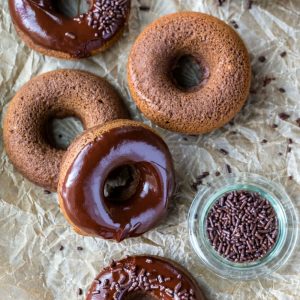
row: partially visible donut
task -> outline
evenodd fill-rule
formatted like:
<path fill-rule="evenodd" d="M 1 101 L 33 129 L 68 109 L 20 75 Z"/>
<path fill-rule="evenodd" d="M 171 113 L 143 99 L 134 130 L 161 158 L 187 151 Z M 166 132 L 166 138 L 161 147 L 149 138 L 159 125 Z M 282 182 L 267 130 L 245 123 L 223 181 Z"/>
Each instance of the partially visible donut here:
<path fill-rule="evenodd" d="M 143 299 L 152 300 L 156 299 L 173 300 L 204 300 L 205 298 L 199 286 L 193 277 L 184 269 L 176 263 L 161 257 L 153 256 L 133 256 L 114 262 L 108 267 L 104 268 L 97 276 L 89 290 L 86 300 L 136 300 Z"/>
<path fill-rule="evenodd" d="M 165 216 L 170 198 L 174 190 L 174 169 L 171 155 L 167 146 L 160 136 L 147 126 L 139 122 L 127 120 L 117 120 L 87 130 L 73 142 L 65 154 L 60 173 L 58 188 L 58 195 L 61 209 L 65 216 L 76 232 L 85 235 L 95 236 L 120 241 L 129 237 L 136 237 L 153 228 Z M 120 182 L 110 193 L 107 188 L 110 179 L 117 179 L 123 168 L 130 174 L 124 183 Z"/>
<path fill-rule="evenodd" d="M 243 106 L 249 93 L 251 74 L 251 70 L 248 52 L 242 40 L 232 28 L 222 21 L 212 16 L 201 13 L 191 12 L 181 12 L 162 17 L 146 27 L 137 39 L 131 50 L 128 63 L 128 79 L 131 95 L 139 108 L 145 116 L 162 127 L 174 131 L 190 134 L 206 133 L 222 126 L 231 120 Z M 187 89 L 180 86 L 174 72 L 179 61 L 189 57 L 198 63 L 200 81 L 198 85 Z"/>
<path fill-rule="evenodd" d="M 9 158 L 17 169 L 27 178 L 36 184 L 52 191 L 56 191 L 57 187 L 59 170 L 62 158 L 65 151 L 55 148 L 49 139 L 47 132 L 47 124 L 54 118 L 62 118 L 72 116 L 76 117 L 80 119 L 85 129 L 119 118 L 126 118 L 128 114 L 118 94 L 108 82 L 101 78 L 92 74 L 83 71 L 75 70 L 60 70 L 46 73 L 36 77 L 31 80 L 21 88 L 9 104 L 7 112 L 4 119 L 4 125 L 3 132 L 5 148 Z"/>
<path fill-rule="evenodd" d="M 121 36 L 130 13 L 130 0 L 95 0 L 87 1 L 91 4 L 88 12 L 72 18 L 64 15 L 59 11 L 57 6 L 59 1 L 55 0 L 9 0 L 10 13 L 17 32 L 24 41 L 29 47 L 46 55 L 54 56 L 59 58 L 70 59 L 87 57 L 105 50 L 109 47 Z"/>

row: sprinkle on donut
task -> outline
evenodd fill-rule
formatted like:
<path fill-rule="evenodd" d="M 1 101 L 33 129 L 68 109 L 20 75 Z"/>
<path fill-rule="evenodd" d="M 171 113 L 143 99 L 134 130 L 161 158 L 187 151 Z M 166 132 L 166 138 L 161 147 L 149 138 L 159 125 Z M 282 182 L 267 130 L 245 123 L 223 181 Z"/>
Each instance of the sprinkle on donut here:
<path fill-rule="evenodd" d="M 9 0 L 10 13 L 17 32 L 22 39 L 29 47 L 46 55 L 67 59 L 75 59 L 87 57 L 103 51 L 108 48 L 119 39 L 124 29 L 129 17 L 131 0 L 94 0 L 88 1 L 90 5 L 90 9 L 86 12 L 73 17 L 66 16 L 60 9 L 58 1 L 50 0 L 31 1 L 25 0 Z"/>
<path fill-rule="evenodd" d="M 177 264 L 167 259 L 153 256 L 135 256 L 128 257 L 112 264 L 108 267 L 102 270 L 100 274 L 97 276 L 88 293 L 87 300 L 114 300 L 147 298 L 162 299 L 195 300 L 203 300 L 205 299 L 199 287 L 195 281 L 187 271 Z"/>
<path fill-rule="evenodd" d="M 114 33 L 118 22 L 126 17 L 128 4 L 128 0 L 110 0 L 112 1 L 104 0 L 96 0 L 93 4 L 93 8 L 88 12 L 86 18 L 88 22 L 88 26 L 92 27 L 94 29 L 98 31 L 95 33 L 95 37 L 99 37 L 100 33 L 104 37 L 108 36 Z M 81 14 L 76 20 L 79 22 L 81 22 L 84 16 Z"/>

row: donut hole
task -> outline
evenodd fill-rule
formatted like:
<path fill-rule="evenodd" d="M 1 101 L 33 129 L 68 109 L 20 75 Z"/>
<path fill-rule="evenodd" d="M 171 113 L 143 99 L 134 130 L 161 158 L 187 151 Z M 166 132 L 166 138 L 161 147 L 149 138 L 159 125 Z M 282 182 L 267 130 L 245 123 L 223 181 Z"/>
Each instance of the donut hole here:
<path fill-rule="evenodd" d="M 47 121 L 45 127 L 45 138 L 47 143 L 52 147 L 59 150 L 66 150 L 76 136 L 83 132 L 83 126 L 81 122 L 78 118 L 72 117 L 67 117 L 65 118 L 52 118 Z"/>
<path fill-rule="evenodd" d="M 183 91 L 192 91 L 197 89 L 203 85 L 206 81 L 209 76 L 209 71 L 205 64 L 198 59 L 194 55 L 184 54 L 186 55 L 181 55 L 172 60 L 170 71 L 170 76 L 172 81 L 177 88 Z"/>
<path fill-rule="evenodd" d="M 53 1 L 53 4 L 56 11 L 65 16 L 69 18 L 72 18 L 88 12 L 89 8 L 90 10 L 90 5 L 87 0 L 60 0 L 56 1 Z"/>
<path fill-rule="evenodd" d="M 125 296 L 124 300 L 156 300 L 160 299 L 148 293 L 140 291 L 141 292 L 137 292 L 129 293 L 129 294 Z"/>
<path fill-rule="evenodd" d="M 116 168 L 111 171 L 108 176 L 105 182 L 104 191 L 104 195 L 108 200 L 116 203 L 120 203 L 128 200 L 136 193 L 140 180 L 140 174 L 136 167 L 131 164 L 126 164 L 128 165 L 123 165 Z"/>

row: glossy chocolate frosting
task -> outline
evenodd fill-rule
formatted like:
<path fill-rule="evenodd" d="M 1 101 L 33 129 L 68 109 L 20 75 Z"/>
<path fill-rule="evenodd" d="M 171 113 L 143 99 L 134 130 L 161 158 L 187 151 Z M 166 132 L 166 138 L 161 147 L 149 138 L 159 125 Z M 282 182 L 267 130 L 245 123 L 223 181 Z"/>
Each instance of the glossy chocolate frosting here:
<path fill-rule="evenodd" d="M 86 13 L 80 15 L 73 18 L 65 16 L 57 10 L 57 0 L 9 0 L 10 13 L 13 21 L 19 30 L 24 34 L 29 36 L 34 43 L 44 48 L 59 51 L 70 55 L 75 58 L 86 57 L 92 54 L 92 52 L 96 51 L 109 41 L 121 31 L 127 20 L 130 8 L 130 0 L 90 0 L 90 10 Z"/>
<path fill-rule="evenodd" d="M 169 260 L 163 258 L 151 256 L 135 256 L 133 257 L 128 257 L 118 262 L 114 262 L 108 267 L 102 270 L 96 278 L 89 291 L 86 300 L 108 300 L 112 299 L 116 300 L 159 299 L 171 300 L 172 299 L 203 300 L 205 299 L 199 287 L 195 281 L 183 268 Z"/>
<path fill-rule="evenodd" d="M 168 200 L 173 193 L 174 185 L 174 173 L 171 155 L 166 144 L 158 135 L 139 122 L 120 120 L 107 130 L 97 135 L 97 128 L 85 132 L 80 139 L 84 140 L 86 136 L 95 136 L 94 140 L 84 145 L 76 155 L 75 160 L 70 164 L 58 191 L 62 204 L 64 212 L 77 231 L 89 235 L 120 241 L 126 238 L 140 235 L 153 227 L 160 221 L 167 211 Z M 110 199 L 106 196 L 104 190 L 107 179 L 112 172 L 121 166 L 132 166 L 138 175 L 135 181 L 134 191 L 127 200 L 118 201 Z"/>

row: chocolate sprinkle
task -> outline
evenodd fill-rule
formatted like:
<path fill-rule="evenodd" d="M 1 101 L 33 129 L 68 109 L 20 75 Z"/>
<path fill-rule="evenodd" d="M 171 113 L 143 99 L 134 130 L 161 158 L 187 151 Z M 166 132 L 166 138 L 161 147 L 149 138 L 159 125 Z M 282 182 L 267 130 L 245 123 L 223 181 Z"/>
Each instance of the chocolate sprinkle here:
<path fill-rule="evenodd" d="M 288 114 L 283 112 L 278 115 L 281 120 L 286 120 L 291 116 Z"/>
<path fill-rule="evenodd" d="M 83 294 L 83 290 L 80 288 L 78 288 L 78 292 L 77 293 L 78 295 L 82 295 Z"/>
<path fill-rule="evenodd" d="M 93 5 L 92 9 L 88 13 L 86 17 L 89 26 L 96 30 L 95 37 L 102 36 L 104 39 L 114 34 L 118 26 L 117 24 L 125 19 L 128 8 L 128 0 L 96 0 Z M 84 15 L 80 15 L 79 18 L 73 19 L 80 23 L 84 17 Z"/>
<path fill-rule="evenodd" d="M 300 127 L 300 118 L 296 119 L 296 122 L 299 127 Z"/>
<path fill-rule="evenodd" d="M 220 151 L 220 152 L 225 155 L 228 155 L 228 151 L 222 148 L 218 150 Z"/>
<path fill-rule="evenodd" d="M 268 141 L 265 139 L 264 138 L 261 142 L 262 144 L 266 144 Z"/>
<path fill-rule="evenodd" d="M 188 290 L 183 288 L 183 282 L 181 281 L 182 275 L 178 274 L 175 278 L 180 281 L 177 284 L 174 289 L 170 288 L 168 282 L 176 279 L 168 277 L 164 278 L 161 274 L 152 274 L 146 271 L 145 269 L 138 266 L 121 266 L 117 271 L 120 275 L 119 279 L 113 280 L 106 279 L 104 283 L 101 286 L 101 282 L 97 279 L 95 279 L 96 285 L 94 286 L 95 288 L 92 292 L 92 299 L 94 300 L 98 299 L 99 294 L 104 296 L 104 300 L 109 295 L 107 294 L 112 293 L 113 297 L 111 298 L 115 300 L 119 299 L 120 295 L 125 293 L 127 294 L 137 292 L 139 291 L 144 292 L 149 292 L 157 290 L 160 292 L 160 295 L 163 299 L 164 293 L 171 297 L 175 299 L 190 300 L 195 300 L 195 293 L 193 289 Z M 148 260 L 152 262 L 152 258 Z"/>
<path fill-rule="evenodd" d="M 142 11 L 150 11 L 150 7 L 148 6 L 143 5 L 138 8 Z"/>
<path fill-rule="evenodd" d="M 47 195 L 51 194 L 51 191 L 47 190 L 44 190 L 44 194 L 48 194 Z"/>
<path fill-rule="evenodd" d="M 258 60 L 263 63 L 263 62 L 267 61 L 266 60 L 265 56 L 259 56 Z"/>
<path fill-rule="evenodd" d="M 222 174 L 218 171 L 216 171 L 215 174 L 216 177 L 218 177 Z"/>
<path fill-rule="evenodd" d="M 274 77 L 265 77 L 263 81 L 263 87 L 265 87 L 273 81 L 277 79 Z"/>
<path fill-rule="evenodd" d="M 206 171 L 204 172 L 200 175 L 196 177 L 196 181 L 191 184 L 191 187 L 195 190 L 197 190 L 197 187 L 203 183 L 202 180 L 210 175 L 210 173 Z"/>
<path fill-rule="evenodd" d="M 284 93 L 286 92 L 284 88 L 279 88 L 279 90 L 278 88 L 279 92 Z"/>
<path fill-rule="evenodd" d="M 83 249 L 83 247 L 79 246 L 77 248 L 78 251 L 82 251 Z"/>
<path fill-rule="evenodd" d="M 64 246 L 62 244 L 59 249 L 59 251 L 63 251 L 64 250 Z"/>
<path fill-rule="evenodd" d="M 248 0 L 248 3 L 247 8 L 250 9 L 251 9 L 253 4 L 253 0 Z"/>
<path fill-rule="evenodd" d="M 231 20 L 230 22 L 235 29 L 238 29 L 239 27 L 236 21 L 235 20 Z"/>
<path fill-rule="evenodd" d="M 203 172 L 202 174 L 196 177 L 197 182 L 198 181 L 203 181 L 201 180 L 209 176 L 209 172 Z"/>
<path fill-rule="evenodd" d="M 230 165 L 226 164 L 226 168 L 228 173 L 232 173 L 232 170 Z"/>
<path fill-rule="evenodd" d="M 265 256 L 273 247 L 276 241 L 278 233 L 278 224 L 277 217 L 273 208 L 267 200 L 263 198 L 260 194 L 248 191 L 238 190 L 226 194 L 221 197 L 212 208 L 208 214 L 206 224 L 206 229 L 208 238 L 215 250 L 222 256 L 229 260 L 240 263 L 255 261 Z"/>
<path fill-rule="evenodd" d="M 284 50 L 281 54 L 280 52 L 280 55 L 282 58 L 286 56 L 287 54 L 286 50 L 285 52 Z"/>

